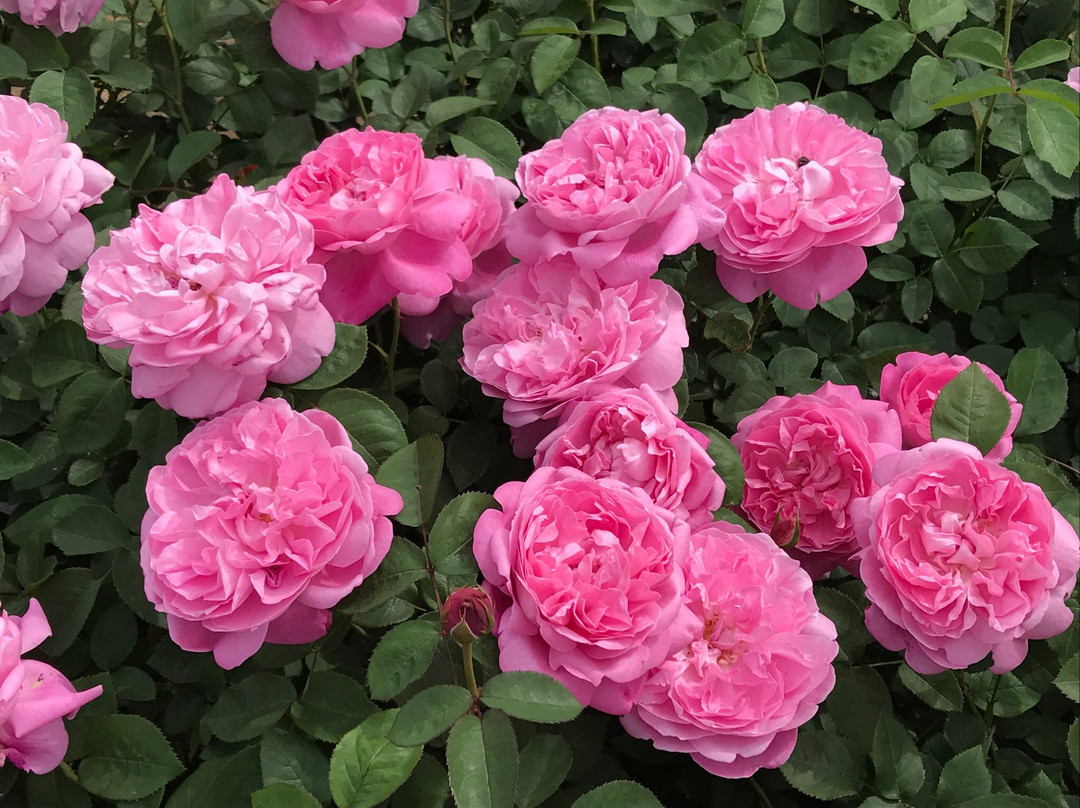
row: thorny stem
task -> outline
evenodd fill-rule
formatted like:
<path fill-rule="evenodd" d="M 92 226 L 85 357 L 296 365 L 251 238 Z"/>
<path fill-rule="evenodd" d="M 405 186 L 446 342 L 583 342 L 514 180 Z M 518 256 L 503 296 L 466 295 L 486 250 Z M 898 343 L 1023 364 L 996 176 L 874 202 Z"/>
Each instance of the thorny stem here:
<path fill-rule="evenodd" d="M 137 51 L 136 34 L 136 22 L 137 12 L 140 0 L 125 0 L 125 6 L 128 14 L 130 27 L 130 34 L 129 48 L 130 58 L 137 59 L 138 55 Z"/>
<path fill-rule="evenodd" d="M 762 45 L 762 39 L 758 36 L 755 40 L 755 46 L 757 61 L 757 70 L 767 76 L 768 72 L 767 66 L 763 52 Z"/>
<path fill-rule="evenodd" d="M 1008 66 L 1008 54 L 1011 35 L 1011 29 L 1012 25 L 1014 0 L 1005 0 L 1004 15 L 1004 27 L 1002 51 L 1001 55 L 1003 60 Z"/>
<path fill-rule="evenodd" d="M 69 763 L 65 761 L 61 761 L 59 767 L 62 773 L 69 779 L 76 783 L 79 783 L 79 779 Z"/>
<path fill-rule="evenodd" d="M 162 22 L 172 59 L 176 85 L 175 93 L 167 93 L 177 107 L 180 118 L 186 130 L 190 132 L 192 128 L 183 103 L 183 82 L 180 58 L 175 39 L 164 4 L 159 0 L 149 0 Z"/>
<path fill-rule="evenodd" d="M 773 298 L 772 293 L 768 293 L 758 298 L 757 307 L 754 318 L 753 324 L 750 331 L 750 345 L 752 346 L 753 342 L 756 338 L 759 329 L 764 319 L 766 310 L 771 303 Z"/>
<path fill-rule="evenodd" d="M 393 323 L 390 347 L 387 353 L 387 382 L 390 393 L 394 392 L 394 383 L 395 361 L 399 342 L 401 319 L 401 313 L 398 299 L 395 297 L 391 302 L 393 317 Z"/>
<path fill-rule="evenodd" d="M 348 67 L 347 72 L 350 83 L 357 101 L 361 115 L 366 124 L 369 116 L 366 104 L 360 90 L 358 81 L 359 67 L 355 56 L 352 62 Z"/>
<path fill-rule="evenodd" d="M 996 104 L 997 96 L 991 96 L 982 119 L 977 121 L 975 141 L 974 164 L 974 169 L 976 173 L 982 173 L 983 146 L 990 119 Z"/>
<path fill-rule="evenodd" d="M 452 38 L 451 0 L 444 0 L 444 5 L 443 18 L 445 35 L 450 57 L 452 62 L 456 63 L 457 59 Z"/>
<path fill-rule="evenodd" d="M 593 57 L 593 66 L 599 72 L 600 68 L 598 36 L 594 33 L 590 35 Z M 594 27 L 596 20 L 595 7 L 594 0 L 587 0 L 587 8 L 590 27 Z"/>
<path fill-rule="evenodd" d="M 479 699 L 479 690 L 477 686 L 474 670 L 472 647 L 473 643 L 469 642 L 462 645 L 463 657 L 463 664 L 467 688 L 475 701 Z"/>
<path fill-rule="evenodd" d="M 759 783 L 757 783 L 753 777 L 747 779 L 755 791 L 764 808 L 772 808 L 772 804 L 768 796 Z"/>

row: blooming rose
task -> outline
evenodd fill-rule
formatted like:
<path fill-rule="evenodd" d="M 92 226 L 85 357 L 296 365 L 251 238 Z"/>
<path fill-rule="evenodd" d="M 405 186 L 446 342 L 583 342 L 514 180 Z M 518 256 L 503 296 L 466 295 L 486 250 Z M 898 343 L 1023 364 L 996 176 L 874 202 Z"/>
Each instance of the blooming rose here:
<path fill-rule="evenodd" d="M 246 404 L 198 426 L 149 473 L 146 490 L 150 508 L 143 519 L 141 560 L 147 598 L 166 615 L 171 638 L 186 651 L 211 651 L 220 666 L 232 669 L 252 655 L 264 643 L 309 643 L 327 632 L 331 607 L 369 576 L 386 555 L 393 535 L 388 517 L 403 507 L 399 493 L 376 484 L 340 422 L 318 409 L 295 413 L 283 399 L 269 399 Z"/>
<path fill-rule="evenodd" d="M 1049 503 L 1041 489 L 984 457 L 967 443 L 944 439 L 882 459 L 874 471 L 880 488 L 872 497 L 857 500 L 852 511 L 861 545 L 860 572 L 871 604 L 866 613 L 866 627 L 887 648 L 903 652 L 911 668 L 924 674 L 964 668 L 993 653 L 992 672 L 1000 674 L 1015 668 L 1026 656 L 1028 639 L 1043 639 L 1063 632 L 1072 622 L 1072 612 L 1064 603 L 1074 588 L 1080 560 L 1080 542 L 1074 529 Z"/>
<path fill-rule="evenodd" d="M 539 468 L 524 482 L 508 482 L 494 492 L 503 510 L 486 510 L 476 524 L 473 549 L 496 608 L 495 633 L 499 641 L 501 670 L 536 670 L 560 680 L 584 704 L 618 715 L 629 710 L 644 675 L 689 638 L 684 624 L 689 616 L 681 606 L 684 582 L 681 567 L 688 549 L 688 525 L 651 501 L 645 493 L 614 479 L 595 480 L 574 468 Z"/>
<path fill-rule="evenodd" d="M 899 415 L 905 448 L 918 447 L 933 440 L 931 433 L 931 417 L 937 398 L 943 387 L 971 364 L 971 360 L 959 355 L 953 356 L 943 353 L 931 356 L 918 352 L 906 352 L 897 356 L 895 363 L 886 365 L 882 371 L 879 397 Z M 1012 451 L 1012 436 L 1022 414 L 1022 405 L 1006 391 L 1003 382 L 995 372 L 981 363 L 976 364 L 1008 400 L 1011 414 L 1009 423 L 1003 436 L 985 457 L 990 460 L 1001 460 Z"/>
<path fill-rule="evenodd" d="M 80 210 L 101 201 L 102 194 L 112 186 L 113 175 L 95 162 L 84 158 L 78 146 L 66 142 L 68 126 L 51 107 L 8 95 L 0 95 L 0 313 L 10 310 L 21 317 L 36 312 L 63 284 L 69 272 L 84 263 L 94 249 L 94 228 Z"/>
<path fill-rule="evenodd" d="M 62 673 L 46 663 L 21 657 L 52 634 L 49 623 L 38 601 L 31 598 L 26 612 L 22 617 L 8 615 L 6 611 L 0 612 L 0 766 L 9 761 L 18 768 L 40 774 L 54 770 L 61 762 L 68 748 L 68 736 L 62 720 L 64 716 L 72 718 L 80 707 L 102 694 L 103 688 L 100 684 L 78 692 Z"/>
<path fill-rule="evenodd" d="M 712 522 L 712 512 L 723 504 L 725 486 L 707 452 L 708 439 L 676 417 L 662 399 L 648 385 L 635 389 L 615 389 L 578 403 L 565 410 L 556 429 L 536 447 L 535 466 L 568 466 L 582 470 L 593 478 L 613 477 L 641 489 L 660 505 L 693 525 Z"/>
<path fill-rule="evenodd" d="M 459 236 L 473 260 L 472 272 L 466 279 L 455 282 L 450 292 L 443 296 L 399 295 L 399 302 L 403 310 L 412 313 L 402 319 L 402 334 L 418 347 L 426 348 L 432 338 L 442 339 L 459 323 L 465 319 L 476 302 L 489 293 L 498 275 L 512 263 L 512 258 L 503 245 L 503 239 L 507 217 L 512 213 L 519 190 L 509 181 L 496 175 L 484 161 L 475 158 L 439 156 L 432 161 L 441 170 L 449 169 L 450 189 L 457 193 L 466 209 Z"/>
<path fill-rule="evenodd" d="M 809 576 L 766 535 L 747 533 L 737 526 L 718 521 L 691 535 L 691 551 L 685 564 L 686 590 L 685 601 L 693 615 L 693 638 L 649 675 L 630 712 L 621 718 L 624 728 L 635 737 L 651 740 L 658 749 L 690 753 L 693 760 L 710 772 L 726 778 L 748 777 L 760 768 L 776 768 L 786 761 L 795 745 L 798 727 L 810 719 L 832 688 L 836 679 L 831 663 L 838 653 L 837 632 L 831 621 L 819 612 Z"/>
<path fill-rule="evenodd" d="M 367 48 L 384 48 L 398 42 L 404 34 L 405 19 L 417 14 L 419 0 L 282 0 L 271 17 L 271 36 L 274 47 L 286 62 L 299 70 L 311 70 L 317 62 L 326 70 L 345 66 Z"/>
<path fill-rule="evenodd" d="M 65 32 L 73 32 L 83 25 L 89 24 L 100 11 L 104 4 L 104 0 L 0 0 L 0 10 L 12 13 L 18 13 L 25 24 L 37 27 L 45 27 L 58 37 Z"/>
<path fill-rule="evenodd" d="M 776 396 L 741 421 L 732 442 L 739 451 L 747 475 L 742 506 L 749 520 L 767 533 L 788 521 L 798 532 L 798 540 L 791 552 L 815 578 L 822 577 L 838 564 L 848 565 L 859 546 L 850 517 L 850 505 L 854 499 L 872 494 L 876 488 L 871 471 L 881 457 L 901 448 L 901 432 L 897 416 L 884 402 L 864 400 L 854 386 L 838 386 L 827 381 L 817 392 L 790 397 Z"/>
<path fill-rule="evenodd" d="M 649 384 L 669 409 L 676 409 L 672 388 L 682 374 L 682 348 L 689 344 L 680 296 L 663 282 L 645 279 L 614 287 L 603 287 L 596 274 L 567 263 L 555 264 L 519 264 L 503 274 L 488 297 L 475 305 L 472 319 L 464 327 L 464 353 L 461 364 L 469 374 L 481 382 L 485 395 L 504 399 L 503 419 L 516 430 L 514 450 L 524 457 L 531 455 L 537 442 L 554 424 L 537 423 L 557 418 L 571 403 L 592 398 L 610 390 Z"/>
<path fill-rule="evenodd" d="M 682 252 L 697 241 L 698 229 L 694 214 L 686 204 L 691 161 L 684 153 L 685 131 L 674 117 L 651 110 L 643 112 L 606 107 L 585 112 L 558 138 L 520 159 L 516 180 L 528 202 L 514 213 L 507 225 L 507 245 L 511 253 L 527 262 L 548 261 L 564 255 L 581 267 L 595 270 L 606 284 L 621 284 L 653 275 L 662 257 Z"/>
<path fill-rule="evenodd" d="M 1065 83 L 1078 92 L 1080 92 L 1080 66 L 1070 69 Z"/>
<path fill-rule="evenodd" d="M 414 296 L 418 300 L 436 299 L 451 291 L 455 281 L 464 281 L 472 271 L 472 257 L 461 236 L 476 215 L 474 201 L 458 191 L 459 172 L 453 162 L 425 159 L 420 139 L 416 135 L 368 129 L 362 131 L 349 129 L 326 138 L 315 151 L 308 153 L 275 189 L 287 206 L 309 220 L 315 229 L 316 260 L 326 264 L 327 279 L 322 298 L 336 321 L 360 324 L 398 295 Z M 402 312 L 419 315 L 432 309 L 425 303 L 415 308 L 403 300 Z"/>
<path fill-rule="evenodd" d="M 716 235 L 703 238 L 701 244 L 717 253 L 717 274 L 725 289 L 741 302 L 749 302 L 768 289 L 796 308 L 810 309 L 849 288 L 864 272 L 868 263 L 863 248 L 891 240 L 904 213 L 899 191 L 903 181 L 890 175 L 879 140 L 845 124 L 842 119 L 804 102 L 761 109 L 718 129 L 705 142 L 693 169 L 710 188 L 695 194 L 690 204 L 701 219 L 712 222 L 722 210 L 727 221 Z"/>
<path fill-rule="evenodd" d="M 333 320 L 318 299 L 325 271 L 309 260 L 314 246 L 309 224 L 283 206 L 274 194 L 236 186 L 227 175 L 220 175 L 204 195 L 171 203 L 160 213 L 144 206 L 130 227 L 113 233 L 111 243 L 93 254 L 83 285 L 83 320 L 90 340 L 113 347 L 131 346 L 132 393 L 191 418 L 204 418 L 260 396 L 268 380 L 283 383 L 297 382 L 314 372 L 335 344 Z"/>

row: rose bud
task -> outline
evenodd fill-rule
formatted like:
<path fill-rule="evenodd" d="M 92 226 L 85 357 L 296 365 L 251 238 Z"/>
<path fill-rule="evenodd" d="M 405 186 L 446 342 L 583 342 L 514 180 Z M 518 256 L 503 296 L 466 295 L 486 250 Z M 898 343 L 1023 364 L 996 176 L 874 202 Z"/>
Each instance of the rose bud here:
<path fill-rule="evenodd" d="M 491 632 L 494 622 L 494 604 L 489 594 L 480 587 L 464 587 L 453 591 L 444 602 L 440 611 L 443 633 L 450 636 L 461 645 L 465 645 Z"/>

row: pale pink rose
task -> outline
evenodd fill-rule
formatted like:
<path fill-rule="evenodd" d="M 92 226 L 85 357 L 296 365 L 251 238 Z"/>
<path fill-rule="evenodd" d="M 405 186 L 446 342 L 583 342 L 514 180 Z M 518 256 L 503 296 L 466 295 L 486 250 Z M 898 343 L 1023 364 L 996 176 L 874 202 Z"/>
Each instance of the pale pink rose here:
<path fill-rule="evenodd" d="M 749 302 L 768 290 L 792 305 L 806 310 L 847 290 L 864 272 L 868 262 L 863 248 L 891 240 L 904 213 L 899 191 L 904 182 L 890 174 L 878 139 L 847 125 L 842 119 L 804 101 L 767 110 L 761 108 L 716 130 L 705 142 L 695 162 L 695 171 L 710 189 L 694 195 L 690 204 L 701 220 L 712 222 L 720 211 L 726 214 L 726 222 L 716 235 L 703 238 L 702 245 L 717 253 L 717 274 L 725 289 L 739 301 Z"/>
<path fill-rule="evenodd" d="M 474 213 L 473 202 L 457 191 L 458 172 L 452 162 L 425 159 L 420 139 L 413 134 L 385 132 L 369 128 L 363 131 L 350 129 L 328 137 L 276 186 L 276 192 L 288 207 L 308 219 L 315 228 L 316 260 L 326 265 L 327 281 L 321 297 L 336 321 L 360 324 L 399 294 L 426 301 L 450 293 L 455 281 L 464 281 L 471 275 L 473 262 L 462 235 Z M 415 307 L 406 302 L 401 309 L 405 314 L 424 313 L 427 302 Z"/>
<path fill-rule="evenodd" d="M 146 489 L 149 507 L 142 523 L 141 561 L 147 597 L 167 618 L 170 635 L 177 645 L 188 651 L 212 651 L 219 666 L 232 669 L 254 654 L 264 642 L 291 644 L 312 642 L 325 634 L 331 619 L 330 609 L 370 575 L 385 557 L 393 537 L 389 517 L 403 507 L 399 493 L 376 484 L 362 458 L 353 450 L 350 436 L 336 419 L 316 409 L 296 413 L 282 398 L 248 403 L 200 424 L 149 473 Z"/>
<path fill-rule="evenodd" d="M 1066 84 L 1078 92 L 1080 92 L 1080 66 L 1070 69 L 1065 82 Z"/>
<path fill-rule="evenodd" d="M 494 632 L 499 641 L 501 670 L 530 670 L 548 674 L 563 683 L 581 703 L 617 715 L 629 710 L 646 673 L 688 640 L 688 613 L 682 606 L 684 580 L 681 568 L 688 550 L 689 526 L 652 502 L 646 494 L 614 479 L 595 480 L 574 468 L 538 468 L 525 482 L 507 482 L 494 493 L 503 510 L 485 510 L 475 527 L 473 550 L 496 608 Z"/>
<path fill-rule="evenodd" d="M 698 239 L 697 219 L 686 203 L 691 164 L 684 152 L 686 131 L 674 117 L 650 109 L 644 112 L 607 107 L 586 111 L 557 139 L 522 157 L 515 176 L 528 203 L 514 213 L 507 226 L 507 245 L 511 253 L 526 262 L 549 261 L 563 256 L 582 267 L 596 271 L 606 284 L 621 284 L 653 275 L 664 255 L 679 254 Z"/>
<path fill-rule="evenodd" d="M 808 721 L 834 686 L 835 676 L 831 663 L 838 653 L 836 627 L 819 611 L 808 574 L 763 534 L 746 533 L 738 526 L 719 521 L 694 533 L 686 566 L 686 594 L 683 599 L 694 616 L 693 638 L 650 674 L 631 711 L 620 719 L 631 736 L 651 740 L 658 749 L 686 753 L 710 773 L 727 778 L 746 778 L 761 768 L 776 768 L 787 760 L 795 745 L 798 727 Z"/>
<path fill-rule="evenodd" d="M 318 298 L 325 274 L 322 267 L 309 261 L 313 248 L 311 226 L 284 206 L 273 193 L 237 186 L 223 173 L 204 195 L 171 203 L 160 213 L 144 206 L 129 228 L 113 232 L 110 244 L 93 253 L 83 284 L 83 320 L 90 340 L 112 347 L 131 346 L 132 392 L 135 397 L 156 399 L 161 406 L 191 418 L 204 418 L 260 397 L 268 380 L 291 384 L 312 374 L 335 345 L 334 322 Z"/>
<path fill-rule="evenodd" d="M 347 65 L 367 48 L 384 48 L 398 42 L 404 34 L 406 18 L 417 14 L 419 0 L 282 0 L 271 17 L 271 36 L 274 47 L 286 62 L 300 70 L 311 70 L 317 61 L 323 69 L 329 70 Z"/>
<path fill-rule="evenodd" d="M 25 24 L 37 27 L 45 27 L 57 37 L 66 32 L 73 32 L 81 26 L 89 24 L 99 13 L 104 4 L 104 0 L 0 0 L 0 10 L 12 13 L 18 13 Z"/>
<path fill-rule="evenodd" d="M 514 450 L 522 457 L 531 456 L 537 443 L 554 425 L 554 421 L 571 404 L 609 391 L 647 384 L 655 390 L 669 409 L 677 409 L 672 388 L 683 372 L 682 348 L 689 345 L 681 299 L 673 289 L 657 280 L 640 280 L 616 287 L 603 286 L 595 273 L 565 264 L 518 264 L 503 274 L 488 297 L 475 305 L 472 319 L 464 327 L 464 353 L 461 364 L 469 374 L 481 382 L 485 395 L 504 399 L 503 418 L 516 432 Z"/>
<path fill-rule="evenodd" d="M 80 210 L 97 203 L 113 183 L 113 175 L 97 163 L 84 158 L 78 146 L 66 142 L 68 126 L 51 107 L 14 96 L 0 94 L 0 314 L 9 310 L 22 317 L 38 311 L 63 284 L 68 274 L 86 261 L 94 247 L 94 230 Z"/>
<path fill-rule="evenodd" d="M 571 467 L 579 469 L 594 478 L 612 477 L 644 491 L 658 504 L 694 526 L 712 522 L 712 512 L 722 505 L 725 487 L 707 451 L 708 439 L 675 416 L 663 400 L 647 384 L 635 389 L 615 389 L 575 404 L 564 412 L 557 427 L 536 447 L 535 466 Z"/>
<path fill-rule="evenodd" d="M 52 634 L 50 625 L 38 601 L 31 598 L 24 616 L 11 616 L 5 611 L 0 612 L 0 766 L 8 762 L 21 769 L 41 775 L 53 770 L 61 763 L 68 747 L 68 735 L 63 723 L 63 717 L 73 718 L 78 709 L 101 694 L 103 690 L 101 684 L 78 692 L 62 673 L 46 663 L 21 657 Z"/>
<path fill-rule="evenodd" d="M 1075 587 L 1080 558 L 1080 541 L 1071 525 L 1050 505 L 1041 489 L 984 457 L 973 446 L 944 438 L 918 448 L 884 457 L 874 470 L 880 489 L 871 497 L 858 500 L 852 510 L 861 545 L 860 572 L 871 604 L 866 613 L 866 625 L 875 638 L 889 650 L 904 651 L 908 665 L 923 675 L 964 668 L 993 654 L 992 673 L 1012 671 L 1025 657 L 1029 639 L 1042 639 L 1065 632 L 1074 617 L 1065 602 Z"/>
<path fill-rule="evenodd" d="M 855 386 L 841 386 L 826 382 L 816 393 L 774 397 L 741 421 L 731 443 L 739 450 L 746 476 L 742 507 L 750 521 L 767 533 L 785 540 L 798 530 L 798 541 L 790 551 L 815 579 L 822 577 L 838 565 L 851 566 L 859 546 L 850 514 L 851 501 L 876 491 L 872 470 L 881 457 L 901 449 L 901 432 L 898 417 L 884 402 L 863 399 Z"/>
<path fill-rule="evenodd" d="M 894 363 L 887 364 L 882 371 L 879 397 L 899 415 L 905 448 L 915 448 L 933 440 L 931 433 L 931 419 L 934 406 L 943 387 L 971 364 L 971 360 L 961 355 L 936 354 L 932 356 L 918 352 L 908 352 L 898 355 Z M 1000 377 L 987 366 L 977 363 L 992 383 L 1005 395 L 1010 407 L 1010 421 L 1003 436 L 986 456 L 988 460 L 1001 461 L 1012 451 L 1012 435 L 1022 415 L 1022 405 L 1006 390 Z"/>
<path fill-rule="evenodd" d="M 402 311 L 409 314 L 402 319 L 402 334 L 417 347 L 426 348 L 432 338 L 441 339 L 466 318 L 476 302 L 489 293 L 498 275 L 513 262 L 503 243 L 506 220 L 513 210 L 519 192 L 512 182 L 496 175 L 484 161 L 474 158 L 439 156 L 430 161 L 452 181 L 447 188 L 457 194 L 466 210 L 459 236 L 473 260 L 472 272 L 466 279 L 455 281 L 450 291 L 442 296 L 398 295 Z"/>

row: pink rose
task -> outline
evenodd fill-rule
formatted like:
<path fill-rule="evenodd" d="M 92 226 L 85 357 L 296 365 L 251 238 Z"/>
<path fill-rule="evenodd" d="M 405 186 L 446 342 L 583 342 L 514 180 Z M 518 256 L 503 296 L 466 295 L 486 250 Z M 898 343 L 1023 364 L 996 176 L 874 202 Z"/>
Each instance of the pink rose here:
<path fill-rule="evenodd" d="M 725 289 L 741 302 L 749 302 L 768 290 L 792 305 L 806 310 L 847 290 L 864 272 L 868 263 L 863 248 L 891 240 L 904 213 L 899 191 L 904 182 L 890 174 L 878 139 L 845 124 L 843 120 L 803 101 L 767 109 L 759 109 L 716 130 L 705 142 L 695 162 L 695 171 L 708 187 L 690 199 L 694 212 L 705 222 L 715 221 L 719 211 L 726 214 L 726 222 L 716 235 L 703 238 L 701 244 L 717 253 L 717 274 Z"/>
<path fill-rule="evenodd" d="M 507 245 L 512 254 L 527 262 L 550 261 L 564 255 L 581 267 L 596 271 L 606 284 L 622 284 L 653 275 L 662 257 L 683 252 L 697 240 L 698 230 L 694 214 L 686 204 L 691 161 L 684 153 L 685 132 L 675 117 L 652 110 L 642 112 L 606 107 L 585 112 L 558 138 L 520 159 L 516 180 L 528 202 L 514 213 L 507 226 Z"/>
<path fill-rule="evenodd" d="M 614 389 L 578 403 L 565 410 L 556 429 L 536 447 L 535 466 L 571 467 L 579 469 L 596 479 L 612 477 L 642 490 L 662 507 L 694 525 L 712 522 L 712 512 L 722 505 L 725 487 L 707 451 L 708 439 L 676 417 L 662 399 L 648 385 L 635 389 Z"/>
<path fill-rule="evenodd" d="M 150 508 L 143 519 L 141 560 L 147 597 L 167 618 L 170 634 L 179 647 L 189 651 L 211 651 L 222 668 L 235 668 L 266 642 L 291 644 L 311 642 L 325 634 L 331 618 L 329 610 L 371 574 L 388 552 L 393 534 L 388 517 L 403 507 L 399 493 L 376 484 L 340 422 L 318 409 L 295 413 L 283 399 L 269 399 L 244 405 L 199 425 L 149 473 L 146 490 Z"/>
<path fill-rule="evenodd" d="M 658 749 L 689 753 L 694 761 L 711 773 L 726 778 L 747 778 L 760 768 L 776 768 L 787 760 L 795 745 L 798 727 L 810 719 L 832 688 L 836 679 L 831 663 L 838 653 L 836 627 L 818 610 L 809 576 L 764 534 L 749 534 L 734 525 L 718 521 L 691 535 L 691 552 L 685 565 L 686 589 L 684 600 L 693 615 L 693 638 L 649 675 L 630 712 L 621 718 L 623 726 L 632 736 L 651 740 Z"/>
<path fill-rule="evenodd" d="M 11 13 L 18 13 L 25 24 L 36 27 L 45 27 L 58 37 L 65 32 L 73 32 L 82 26 L 90 23 L 100 11 L 104 4 L 104 0 L 0 0 L 0 10 Z M 109 185 L 112 179 L 110 174 Z"/>
<path fill-rule="evenodd" d="M 1066 84 L 1078 92 L 1080 92 L 1080 66 L 1070 69 L 1065 82 Z"/>
<path fill-rule="evenodd" d="M 476 524 L 473 548 L 488 590 L 493 593 L 496 609 L 494 632 L 499 640 L 501 670 L 535 670 L 552 676 L 568 687 L 582 703 L 617 715 L 629 710 L 646 673 L 687 641 L 686 614 L 681 604 L 684 586 L 681 568 L 688 549 L 688 526 L 651 501 L 644 493 L 614 479 L 594 480 L 576 469 L 539 468 L 524 482 L 508 482 L 494 493 L 503 509 L 484 512 Z"/>
<path fill-rule="evenodd" d="M 316 260 L 326 264 L 327 279 L 322 298 L 336 321 L 360 324 L 398 295 L 434 300 L 451 291 L 455 281 L 464 281 L 472 273 L 472 257 L 461 236 L 474 212 L 474 202 L 457 190 L 458 173 L 452 163 L 425 159 L 420 139 L 412 134 L 349 129 L 327 138 L 276 186 L 276 192 L 289 208 L 308 219 L 315 228 Z M 405 303 L 404 313 L 426 313 Z"/>
<path fill-rule="evenodd" d="M 882 371 L 879 397 L 899 415 L 905 448 L 915 448 L 933 440 L 931 433 L 931 418 L 935 403 L 943 387 L 971 364 L 971 360 L 959 355 L 953 356 L 943 353 L 931 356 L 918 352 L 906 352 L 897 356 L 895 363 L 886 365 Z M 1012 435 L 1022 415 L 1022 405 L 1006 391 L 1003 382 L 995 372 L 981 363 L 977 363 L 979 367 L 1008 400 L 1011 414 L 1009 423 L 1004 435 L 986 456 L 988 460 L 1001 461 L 1012 451 Z"/>
<path fill-rule="evenodd" d="M 849 565 L 859 546 L 850 515 L 851 502 L 877 490 L 871 471 L 880 458 L 901 448 L 901 431 L 897 416 L 884 402 L 864 400 L 854 386 L 838 386 L 827 381 L 817 392 L 792 397 L 776 396 L 741 421 L 732 442 L 739 451 L 747 475 L 742 506 L 748 519 L 764 531 L 775 535 L 774 529 L 789 521 L 800 537 L 791 552 L 816 579 L 822 577 L 838 565 Z"/>
<path fill-rule="evenodd" d="M 69 272 L 84 263 L 94 248 L 94 230 L 80 210 L 97 203 L 114 182 L 112 174 L 93 161 L 84 158 L 78 146 L 66 142 L 68 126 L 51 107 L 38 103 L 31 104 L 19 97 L 0 94 L 0 314 L 9 310 L 22 317 L 38 311 L 63 284 Z"/>
<path fill-rule="evenodd" d="M 41 775 L 53 770 L 62 762 L 68 746 L 68 735 L 62 720 L 64 716 L 72 718 L 80 707 L 102 694 L 103 688 L 100 684 L 78 692 L 63 674 L 48 664 L 35 660 L 21 658 L 25 653 L 36 647 L 53 633 L 38 600 L 31 598 L 26 612 L 22 617 L 8 615 L 6 611 L 0 612 L 0 766 L 9 761 L 18 768 Z"/>
<path fill-rule="evenodd" d="M 367 48 L 384 48 L 398 42 L 404 34 L 405 19 L 417 13 L 419 0 L 282 0 L 271 17 L 271 36 L 274 47 L 286 62 L 300 70 L 311 70 L 317 61 L 323 69 L 329 70 L 347 65 Z"/>
<path fill-rule="evenodd" d="M 537 442 L 570 404 L 597 396 L 609 390 L 650 385 L 670 410 L 677 408 L 672 388 L 683 372 L 682 348 L 689 345 L 680 295 L 659 280 L 638 280 L 619 287 L 604 287 L 595 273 L 562 262 L 558 264 L 519 264 L 503 274 L 488 297 L 475 305 L 472 319 L 464 327 L 464 353 L 461 364 L 469 374 L 481 382 L 485 395 L 504 399 L 503 419 L 518 432 L 514 449 L 522 457 L 530 456 Z"/>
<path fill-rule="evenodd" d="M 443 339 L 449 331 L 465 319 L 477 301 L 488 294 L 499 274 L 513 262 L 502 242 L 507 218 L 513 210 L 519 192 L 512 182 L 496 175 L 484 161 L 475 158 L 442 156 L 428 162 L 430 168 L 446 173 L 448 190 L 457 194 L 465 210 L 465 217 L 458 235 L 473 260 L 472 272 L 466 279 L 455 281 L 449 293 L 442 296 L 399 295 L 399 302 L 403 311 L 411 313 L 402 320 L 402 333 L 416 346 L 426 348 L 432 338 Z"/>
<path fill-rule="evenodd" d="M 1065 603 L 1075 585 L 1080 559 L 1080 542 L 1074 529 L 1049 503 L 1040 488 L 979 454 L 978 450 L 965 443 L 944 439 L 882 459 L 874 471 L 880 489 L 871 497 L 858 500 L 852 510 L 861 545 L 860 572 L 871 604 L 866 613 L 866 627 L 885 648 L 905 652 L 906 663 L 923 675 L 964 668 L 993 653 L 992 673 L 1011 671 L 1026 657 L 1028 639 L 1041 639 L 1063 633 L 1072 622 L 1072 613 Z"/>
<path fill-rule="evenodd" d="M 334 346 L 335 336 L 332 318 L 318 300 L 325 274 L 321 266 L 308 262 L 314 247 L 310 225 L 283 206 L 274 194 L 236 186 L 227 175 L 220 175 L 204 195 L 171 203 L 160 213 L 144 206 L 129 228 L 113 232 L 110 244 L 93 253 L 84 282 L 83 321 L 90 340 L 113 347 L 131 346 L 132 392 L 136 397 L 150 398 L 188 418 L 204 418 L 259 397 L 269 381 L 292 383 L 311 375 Z"/>

